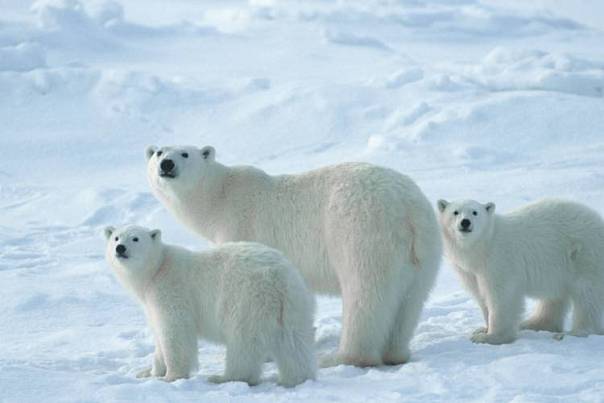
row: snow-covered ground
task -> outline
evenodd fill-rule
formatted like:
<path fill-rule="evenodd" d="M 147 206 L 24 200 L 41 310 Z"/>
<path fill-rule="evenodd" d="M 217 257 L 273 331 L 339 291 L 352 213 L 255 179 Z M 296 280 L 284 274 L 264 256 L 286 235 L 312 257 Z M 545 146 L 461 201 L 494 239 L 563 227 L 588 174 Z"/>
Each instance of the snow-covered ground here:
<path fill-rule="evenodd" d="M 149 193 L 144 174 L 144 147 L 150 144 L 212 144 L 226 164 L 254 164 L 272 173 L 296 172 L 341 161 L 360 160 L 390 166 L 413 177 L 431 199 L 464 197 L 496 202 L 501 212 L 545 196 L 562 196 L 583 202 L 604 214 L 604 5 L 600 0 L 363 0 L 260 0 L 196 1 L 192 0 L 52 1 L 0 0 L 0 401 L 349 401 L 512 401 L 517 402 L 604 401 L 604 337 L 552 339 L 549 333 L 522 332 L 516 344 L 501 346 L 473 345 L 467 335 L 482 322 L 477 306 L 461 288 L 445 262 L 413 341 L 413 361 L 403 366 L 365 369 L 343 366 L 321 370 L 318 379 L 290 390 L 276 386 L 274 364 L 266 364 L 266 383 L 251 388 L 241 382 L 214 386 L 204 380 L 223 369 L 224 348 L 201 343 L 199 375 L 173 384 L 136 380 L 133 373 L 151 361 L 152 341 L 141 311 L 117 283 L 104 260 L 101 230 L 105 225 L 132 222 L 163 229 L 165 241 L 199 249 L 209 246 L 180 227 Z M 335 349 L 340 329 L 340 300 L 320 298 L 316 323 L 319 353 Z"/>

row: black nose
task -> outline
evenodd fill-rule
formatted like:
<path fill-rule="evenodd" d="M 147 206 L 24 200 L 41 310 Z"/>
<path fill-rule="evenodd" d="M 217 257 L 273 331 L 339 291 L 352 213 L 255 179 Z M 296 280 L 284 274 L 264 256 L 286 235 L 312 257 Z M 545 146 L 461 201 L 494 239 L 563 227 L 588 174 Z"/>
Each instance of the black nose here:
<path fill-rule="evenodd" d="M 164 159 L 160 164 L 161 169 L 166 172 L 170 172 L 174 167 L 175 166 L 174 162 L 170 159 Z"/>
<path fill-rule="evenodd" d="M 118 244 L 116 247 L 116 251 L 118 254 L 122 254 L 126 252 L 127 247 L 121 244 Z"/>
<path fill-rule="evenodd" d="M 461 220 L 461 226 L 463 229 L 467 229 L 471 224 L 471 221 L 469 219 L 465 219 L 465 218 Z"/>

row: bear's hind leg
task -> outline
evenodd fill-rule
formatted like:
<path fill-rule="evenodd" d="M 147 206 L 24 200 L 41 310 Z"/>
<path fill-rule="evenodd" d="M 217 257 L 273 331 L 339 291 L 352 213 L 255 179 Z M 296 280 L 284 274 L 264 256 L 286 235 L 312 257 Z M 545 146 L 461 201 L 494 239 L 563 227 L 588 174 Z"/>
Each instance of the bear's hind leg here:
<path fill-rule="evenodd" d="M 590 334 L 602 334 L 604 330 L 602 327 L 602 319 L 604 298 L 597 289 L 590 284 L 583 284 L 574 288 L 571 297 L 573 304 L 572 327 L 570 334 L 576 336 L 584 337 Z"/>
<path fill-rule="evenodd" d="M 368 279 L 348 278 L 348 283 L 342 285 L 343 313 L 342 333 L 338 352 L 336 356 L 322 361 L 322 366 L 331 366 L 341 364 L 352 365 L 362 367 L 383 365 L 382 357 L 386 344 L 389 340 L 391 330 L 401 301 L 400 288 L 400 281 L 396 278 Z"/>
<path fill-rule="evenodd" d="M 519 328 L 538 331 L 562 332 L 564 328 L 564 321 L 569 308 L 569 302 L 568 298 L 560 298 L 558 299 L 546 299 L 539 301 L 538 305 L 532 316 L 521 324 Z"/>
<path fill-rule="evenodd" d="M 309 379 L 315 379 L 316 375 L 316 363 L 314 353 L 314 332 L 310 330 L 305 334 L 295 331 L 284 331 L 277 337 L 273 347 L 273 351 L 276 363 L 279 370 L 279 384 L 286 387 L 293 387 Z"/>
<path fill-rule="evenodd" d="M 409 361 L 410 357 L 409 343 L 413 335 L 421 314 L 426 295 L 425 291 L 418 288 L 412 289 L 409 287 L 401 302 L 396 315 L 395 321 L 390 332 L 390 337 L 383 355 L 383 362 L 387 365 L 396 365 L 403 364 Z"/>
<path fill-rule="evenodd" d="M 252 339 L 248 338 L 244 340 L 230 340 L 227 344 L 225 370 L 224 375 L 209 376 L 208 380 L 213 383 L 236 382 L 234 381 L 245 382 L 252 386 L 259 384 L 262 369 L 262 365 L 268 355 L 266 350 L 255 344 Z"/>

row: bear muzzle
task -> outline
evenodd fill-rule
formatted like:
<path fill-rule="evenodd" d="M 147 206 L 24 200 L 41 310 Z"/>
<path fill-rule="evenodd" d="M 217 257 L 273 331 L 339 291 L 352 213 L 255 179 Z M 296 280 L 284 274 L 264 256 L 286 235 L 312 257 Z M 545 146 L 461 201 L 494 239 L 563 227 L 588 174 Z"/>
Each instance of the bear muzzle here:
<path fill-rule="evenodd" d="M 127 249 L 125 245 L 119 244 L 116 247 L 116 255 L 118 258 L 127 259 L 128 257 L 126 253 Z"/>

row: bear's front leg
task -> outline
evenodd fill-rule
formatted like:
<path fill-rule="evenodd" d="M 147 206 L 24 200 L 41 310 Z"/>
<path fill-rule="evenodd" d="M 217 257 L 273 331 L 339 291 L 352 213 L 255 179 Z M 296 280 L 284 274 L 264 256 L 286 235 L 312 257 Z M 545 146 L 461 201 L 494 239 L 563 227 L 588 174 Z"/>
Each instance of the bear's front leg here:
<path fill-rule="evenodd" d="M 478 278 L 479 285 L 485 294 L 488 312 L 488 323 L 486 332 L 476 332 L 471 336 L 471 340 L 476 343 L 501 344 L 511 343 L 517 339 L 518 325 L 524 306 L 524 299 L 521 290 L 518 286 L 499 277 L 495 276 L 492 278 Z"/>
<path fill-rule="evenodd" d="M 174 311 L 163 315 L 159 322 L 159 340 L 163 358 L 165 365 L 165 374 L 161 379 L 168 382 L 174 381 L 178 379 L 188 378 L 197 367 L 197 334 L 193 319 L 182 312 L 178 312 Z"/>
<path fill-rule="evenodd" d="M 478 280 L 475 274 L 468 272 L 464 270 L 459 267 L 454 267 L 463 285 L 471 294 L 474 298 L 478 304 L 481 310 L 485 323 L 488 327 L 488 320 L 489 316 L 488 309 L 485 298 L 482 291 L 481 292 Z M 473 331 L 472 335 L 483 333 L 487 333 L 488 329 L 485 325 L 485 327 L 479 327 Z"/>
<path fill-rule="evenodd" d="M 166 375 L 166 370 L 167 370 L 165 362 L 161 348 L 158 343 L 157 343 L 153 360 L 153 363 L 151 372 L 151 376 L 156 377 L 162 377 Z"/>
<path fill-rule="evenodd" d="M 165 376 L 166 372 L 166 367 L 161 350 L 159 343 L 156 342 L 155 350 L 153 360 L 152 367 L 145 369 L 136 374 L 137 378 L 160 377 Z"/>

